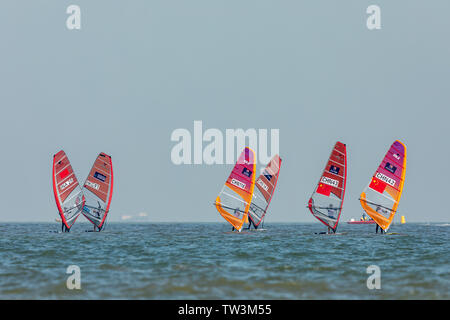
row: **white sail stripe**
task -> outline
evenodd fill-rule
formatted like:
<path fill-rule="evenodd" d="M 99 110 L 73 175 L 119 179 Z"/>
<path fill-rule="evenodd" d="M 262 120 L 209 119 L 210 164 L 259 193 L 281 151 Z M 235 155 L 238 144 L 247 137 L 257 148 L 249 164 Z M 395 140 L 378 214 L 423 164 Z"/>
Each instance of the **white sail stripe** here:
<path fill-rule="evenodd" d="M 379 193 L 379 192 L 377 193 L 384 197 L 390 201 L 395 202 L 393 203 L 398 203 L 398 201 L 397 201 L 391 197 L 386 196 L 384 193 Z M 369 189 L 369 188 L 374 191 L 376 191 L 368 186 L 371 184 L 369 183 L 364 190 L 364 191 L 367 195 L 367 189 Z"/>
<path fill-rule="evenodd" d="M 279 169 L 279 165 L 278 165 L 277 161 L 273 161 L 273 164 L 275 164 L 277 168 L 278 169 Z"/>
<path fill-rule="evenodd" d="M 68 185 L 65 190 L 59 193 L 60 198 L 64 193 L 65 193 L 70 190 L 69 186 Z M 74 182 L 78 184 L 73 190 L 72 188 L 72 192 L 78 185 L 79 187 L 79 184 L 78 181 L 76 181 Z M 58 187 L 57 189 L 59 189 Z M 59 188 L 59 185 L 58 186 Z"/>
<path fill-rule="evenodd" d="M 71 166 L 70 162 L 67 156 L 64 152 L 64 156 L 59 160 L 59 162 L 63 160 L 65 158 L 67 158 L 68 162 L 68 164 L 55 174 L 54 179 L 55 177 L 55 183 L 56 181 L 56 176 L 62 172 L 65 169 L 70 166 Z M 67 189 L 62 192 L 60 192 L 59 187 L 62 184 L 60 183 L 56 183 L 57 186 L 57 192 L 60 199 L 61 199 L 62 195 L 70 189 Z M 72 173 L 68 176 L 63 179 L 64 181 L 65 179 L 70 177 L 73 175 L 74 177 L 75 175 L 74 172 L 72 168 Z M 78 182 L 75 176 L 75 179 L 75 180 L 78 184 Z M 69 199 L 66 199 L 63 203 L 67 201 Z M 72 191 L 75 190 L 74 188 Z M 56 168 L 56 165 L 55 166 Z"/>
<path fill-rule="evenodd" d="M 94 163 L 93 169 L 97 169 L 97 171 L 100 171 L 105 174 L 109 176 L 110 174 L 105 171 L 104 172 L 101 168 L 97 167 Z"/>
<path fill-rule="evenodd" d="M 63 170 L 72 165 L 69 163 L 59 171 L 55 173 L 57 174 L 54 175 L 56 175 L 60 174 Z"/>
<path fill-rule="evenodd" d="M 107 159 L 103 161 L 109 166 L 111 166 L 111 165 L 109 160 L 111 159 L 105 156 L 105 157 L 98 156 L 96 160 L 97 161 L 98 159 L 103 160 L 104 158 Z"/>
<path fill-rule="evenodd" d="M 275 182 L 278 178 L 278 174 L 279 170 L 277 172 L 272 174 L 272 178 L 275 178 Z M 268 182 L 272 187 L 273 189 L 275 186 L 274 182 L 273 184 L 272 181 L 274 179 L 269 180 L 269 179 L 266 178 L 266 180 L 268 180 Z M 264 176 L 264 174 L 261 174 L 258 179 Z M 256 185 L 256 182 L 255 183 Z"/>
<path fill-rule="evenodd" d="M 71 174 L 67 176 L 61 181 L 56 185 L 60 186 L 63 182 L 63 181 L 68 179 L 69 177 L 74 176 L 74 172 L 71 173 Z M 76 178 L 75 176 L 75 182 L 78 182 Z"/>
<path fill-rule="evenodd" d="M 345 165 L 343 164 L 333 160 L 330 158 L 329 160 L 341 166 Z"/>
<path fill-rule="evenodd" d="M 235 196 L 228 193 L 224 191 L 222 193 L 226 195 L 239 201 L 240 202 L 245 203 L 243 204 L 247 205 L 247 202 L 242 199 L 235 197 Z"/>
<path fill-rule="evenodd" d="M 86 186 L 86 183 L 83 187 L 87 189 L 87 187 L 91 187 L 90 188 L 102 193 L 106 195 L 108 195 L 108 192 L 105 192 L 99 189 L 98 190 L 93 188 L 90 186 Z M 90 190 L 92 192 L 95 194 L 94 192 Z"/>
<path fill-rule="evenodd" d="M 334 151 L 336 151 L 345 156 L 345 153 L 344 153 L 340 151 L 335 148 L 334 147 Z"/>
<path fill-rule="evenodd" d="M 72 199 L 76 196 L 78 196 L 81 192 L 82 194 L 81 188 L 79 191 L 70 197 L 65 200 L 64 202 L 70 201 Z"/>
<path fill-rule="evenodd" d="M 266 177 L 266 179 L 270 185 L 270 187 L 271 185 L 273 189 L 275 185 L 270 181 L 272 180 L 268 180 Z M 264 175 L 259 176 L 261 177 L 257 177 L 259 178 L 255 181 L 255 185 L 259 184 L 257 183 L 258 179 L 262 178 Z"/>

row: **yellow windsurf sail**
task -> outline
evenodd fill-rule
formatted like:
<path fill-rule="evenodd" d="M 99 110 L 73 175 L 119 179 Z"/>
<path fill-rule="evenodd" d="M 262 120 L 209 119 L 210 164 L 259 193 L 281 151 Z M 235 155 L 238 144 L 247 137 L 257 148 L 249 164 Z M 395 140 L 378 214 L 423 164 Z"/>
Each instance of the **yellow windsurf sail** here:
<path fill-rule="evenodd" d="M 249 148 L 245 148 L 241 154 L 222 190 L 217 197 L 215 203 L 216 208 L 223 218 L 231 224 L 236 230 L 241 231 L 244 223 L 248 223 L 248 213 L 254 190 L 255 180 L 255 156 L 254 151 Z"/>
<path fill-rule="evenodd" d="M 392 222 L 398 206 L 400 198 L 402 194 L 405 176 L 406 162 L 407 154 L 405 145 L 398 140 L 393 143 L 373 176 L 369 184 L 360 195 L 360 202 L 365 212 L 385 231 L 387 231 Z"/>

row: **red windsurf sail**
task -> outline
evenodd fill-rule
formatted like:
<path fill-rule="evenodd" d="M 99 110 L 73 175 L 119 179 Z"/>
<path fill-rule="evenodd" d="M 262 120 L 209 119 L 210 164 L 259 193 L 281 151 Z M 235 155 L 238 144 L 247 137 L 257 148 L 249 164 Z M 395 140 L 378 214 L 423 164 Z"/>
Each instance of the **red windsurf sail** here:
<path fill-rule="evenodd" d="M 56 203 L 62 222 L 69 231 L 81 212 L 85 202 L 82 190 L 75 175 L 69 160 L 64 151 L 60 150 L 53 158 L 53 168 L 52 172 L 53 176 L 53 189 Z"/>
<path fill-rule="evenodd" d="M 83 187 L 83 191 L 86 201 L 82 212 L 84 216 L 100 230 L 102 229 L 108 214 L 112 197 L 113 187 L 113 171 L 111 157 L 104 153 L 100 153 L 95 161 L 85 182 Z"/>
<path fill-rule="evenodd" d="M 277 185 L 281 164 L 281 159 L 279 155 L 275 155 L 258 178 L 255 183 L 256 188 L 254 190 L 252 202 L 250 206 L 249 212 L 249 216 L 253 223 L 256 229 L 263 220 L 267 212 L 270 203 Z"/>
<path fill-rule="evenodd" d="M 342 209 L 346 187 L 347 165 L 347 160 L 346 145 L 340 142 L 337 142 L 334 147 L 328 160 L 327 164 L 317 185 L 308 203 L 308 207 L 313 215 L 320 221 L 335 232 L 337 228 Z"/>

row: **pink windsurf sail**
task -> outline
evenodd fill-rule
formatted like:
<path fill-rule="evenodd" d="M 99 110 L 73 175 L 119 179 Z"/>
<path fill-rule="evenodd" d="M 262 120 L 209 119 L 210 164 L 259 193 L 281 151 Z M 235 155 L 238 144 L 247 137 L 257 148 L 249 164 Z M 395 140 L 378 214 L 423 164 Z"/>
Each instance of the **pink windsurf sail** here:
<path fill-rule="evenodd" d="M 385 231 L 387 231 L 392 222 L 398 206 L 403 190 L 405 175 L 407 153 L 406 152 L 406 147 L 401 141 L 396 140 L 391 146 L 371 179 L 369 184 L 360 195 L 360 201 L 361 205 L 367 214 Z"/>
<path fill-rule="evenodd" d="M 226 181 L 224 186 L 216 199 L 215 204 L 216 208 L 223 218 L 231 224 L 236 230 L 241 231 L 244 224 L 248 222 L 248 213 L 254 189 L 255 181 L 255 156 L 254 151 L 249 148 L 245 148 L 241 154 L 230 175 Z"/>

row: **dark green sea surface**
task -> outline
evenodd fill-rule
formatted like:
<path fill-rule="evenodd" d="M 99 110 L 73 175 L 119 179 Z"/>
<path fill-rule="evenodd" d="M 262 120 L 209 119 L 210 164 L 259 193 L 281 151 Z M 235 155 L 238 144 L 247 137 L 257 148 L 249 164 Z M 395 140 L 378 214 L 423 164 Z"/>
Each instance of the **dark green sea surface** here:
<path fill-rule="evenodd" d="M 84 223 L 76 223 L 70 233 L 54 233 L 60 229 L 57 223 L 0 224 L 0 299 L 450 299 L 450 223 L 393 225 L 389 231 L 398 234 L 384 235 L 375 234 L 375 225 L 349 225 L 342 221 L 339 229 L 340 235 L 315 235 L 326 228 L 319 223 L 303 224 L 265 223 L 266 231 L 233 233 L 230 226 L 224 223 L 164 223 L 152 224 L 110 223 L 102 233 L 84 232 L 92 226 Z M 381 273 L 381 289 L 369 290 L 367 286 L 368 277 L 367 268 L 372 265 L 379 266 Z M 80 267 L 81 289 L 68 290 L 67 281 L 71 275 L 65 272 L 71 264 Z"/>

